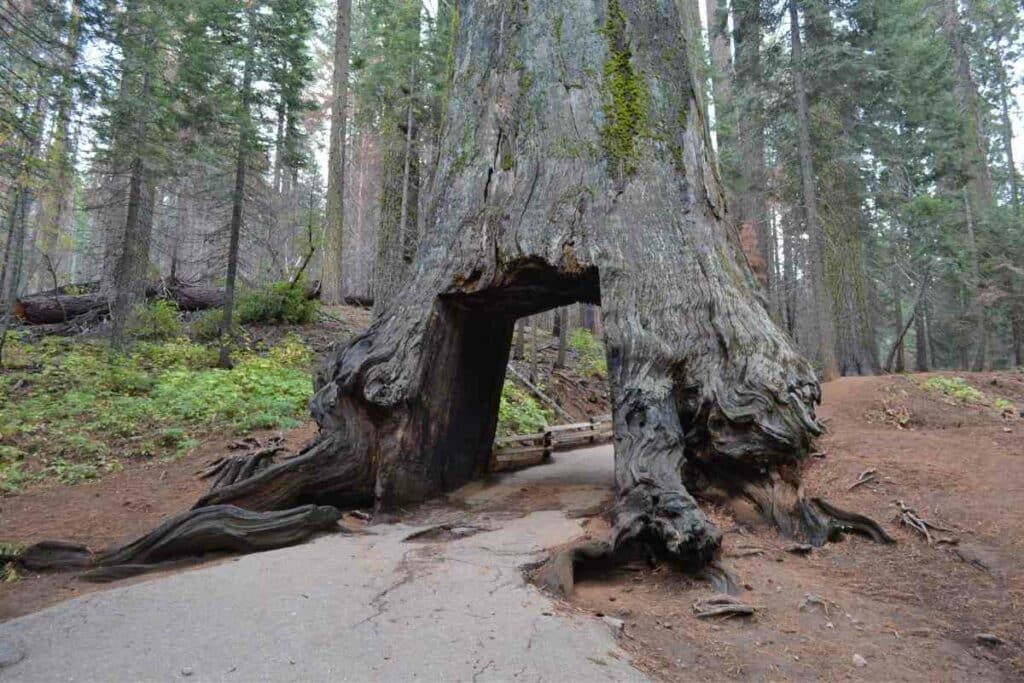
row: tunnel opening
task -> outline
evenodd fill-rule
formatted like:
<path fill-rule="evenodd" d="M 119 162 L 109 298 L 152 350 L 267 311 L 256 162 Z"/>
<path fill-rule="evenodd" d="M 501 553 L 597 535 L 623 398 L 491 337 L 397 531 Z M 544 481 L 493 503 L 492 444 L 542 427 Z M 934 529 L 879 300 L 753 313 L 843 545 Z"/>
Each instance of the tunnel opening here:
<path fill-rule="evenodd" d="M 532 340 L 521 340 L 535 359 L 541 341 L 551 344 L 553 335 L 540 333 L 538 315 L 578 304 L 585 306 L 586 314 L 575 318 L 599 320 L 600 292 L 599 275 L 596 267 L 567 272 L 539 260 L 525 260 L 507 268 L 499 281 L 478 291 L 440 296 L 438 311 L 442 319 L 436 329 L 448 338 L 433 346 L 444 354 L 428 366 L 425 386 L 446 386 L 452 394 L 447 402 L 450 408 L 443 415 L 433 414 L 424 428 L 437 431 L 434 438 L 422 442 L 436 444 L 433 454 L 427 457 L 426 470 L 440 473 L 441 481 L 437 482 L 442 490 L 451 490 L 489 473 L 503 388 L 507 369 L 515 342 L 517 321 L 533 318 Z M 568 315 L 555 316 L 562 325 L 571 325 Z M 522 323 L 518 337 L 525 335 L 530 326 Z M 564 344 L 568 335 L 563 333 L 558 337 Z"/>

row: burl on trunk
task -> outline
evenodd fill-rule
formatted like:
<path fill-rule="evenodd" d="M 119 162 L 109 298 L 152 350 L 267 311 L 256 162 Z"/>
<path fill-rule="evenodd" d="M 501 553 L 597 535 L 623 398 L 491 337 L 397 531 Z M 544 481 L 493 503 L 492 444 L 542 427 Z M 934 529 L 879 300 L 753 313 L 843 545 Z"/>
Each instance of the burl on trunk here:
<path fill-rule="evenodd" d="M 711 145 L 697 68 L 700 60 L 699 24 L 686 3 L 667 0 L 459 0 L 451 91 L 425 235 L 412 275 L 364 334 L 335 350 L 317 380 L 312 409 L 322 434 L 300 457 L 208 495 L 199 505 L 226 503 L 262 510 L 309 503 L 392 505 L 425 499 L 486 473 L 515 319 L 576 301 L 601 304 L 613 401 L 618 498 L 611 549 L 635 540 L 694 567 L 711 559 L 721 539 L 690 493 L 696 491 L 746 497 L 785 527 L 823 537 L 835 522 L 801 496 L 798 465 L 820 428 L 812 410 L 821 393 L 814 372 L 767 315 L 729 227 Z"/>

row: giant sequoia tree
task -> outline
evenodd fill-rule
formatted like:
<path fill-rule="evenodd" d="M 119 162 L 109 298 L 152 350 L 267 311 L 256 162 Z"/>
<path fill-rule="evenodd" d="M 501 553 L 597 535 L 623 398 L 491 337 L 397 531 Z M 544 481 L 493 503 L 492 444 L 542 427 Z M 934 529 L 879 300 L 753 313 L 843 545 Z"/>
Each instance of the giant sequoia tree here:
<path fill-rule="evenodd" d="M 725 220 L 723 195 L 713 159 L 697 68 L 699 32 L 689 3 L 666 0 L 596 0 L 592 2 L 463 0 L 458 3 L 451 93 L 425 235 L 411 278 L 378 314 L 368 331 L 334 351 L 318 378 L 312 409 L 322 433 L 299 457 L 212 491 L 198 506 L 226 503 L 260 511 L 313 502 L 391 505 L 423 499 L 481 476 L 488 467 L 502 382 L 516 318 L 578 301 L 601 304 L 613 400 L 618 497 L 611 549 L 636 538 L 692 566 L 711 559 L 721 538 L 691 495 L 697 491 L 747 497 L 784 528 L 822 538 L 832 531 L 831 507 L 802 501 L 798 465 L 819 428 L 812 409 L 821 394 L 813 370 L 766 314 Z"/>

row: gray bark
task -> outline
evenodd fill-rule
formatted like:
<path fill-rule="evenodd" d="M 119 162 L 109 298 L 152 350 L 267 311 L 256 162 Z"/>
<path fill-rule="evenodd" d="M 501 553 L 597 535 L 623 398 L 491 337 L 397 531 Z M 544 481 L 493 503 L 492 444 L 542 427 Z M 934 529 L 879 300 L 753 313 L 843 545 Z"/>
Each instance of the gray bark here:
<path fill-rule="evenodd" d="M 459 2 L 453 84 L 426 233 L 412 278 L 382 307 L 368 331 L 333 352 L 317 378 L 312 411 L 323 433 L 301 456 L 210 495 L 200 503 L 234 503 L 260 510 L 286 506 L 296 501 L 373 502 L 385 507 L 424 499 L 478 477 L 489 467 L 498 403 L 516 318 L 580 301 L 601 305 L 612 388 L 618 497 L 612 548 L 641 540 L 686 565 L 699 565 L 713 558 L 721 535 L 700 509 L 690 491 L 724 482 L 776 509 L 776 517 L 801 515 L 797 465 L 820 428 L 812 411 L 821 394 L 813 371 L 776 327 L 756 298 L 754 282 L 728 235 L 722 190 L 713 165 L 700 83 L 695 76 L 695 18 L 673 0 L 598 0 L 593 5 L 536 0 L 528 3 Z"/>

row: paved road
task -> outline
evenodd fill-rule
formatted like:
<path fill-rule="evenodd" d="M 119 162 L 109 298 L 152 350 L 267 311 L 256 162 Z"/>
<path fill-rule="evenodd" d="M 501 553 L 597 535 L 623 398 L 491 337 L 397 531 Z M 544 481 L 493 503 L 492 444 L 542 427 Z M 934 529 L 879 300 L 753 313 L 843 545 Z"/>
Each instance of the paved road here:
<path fill-rule="evenodd" d="M 610 447 L 557 456 L 554 464 L 506 477 L 496 486 L 477 486 L 464 493 L 471 511 L 448 512 L 448 518 L 485 526 L 488 530 L 452 540 L 403 541 L 420 527 L 397 525 L 373 527 L 374 536 L 326 536 L 303 546 L 239 558 L 234 561 L 87 596 L 0 625 L 0 643 L 25 649 L 25 659 L 0 671 L 1 680 L 34 681 L 224 680 L 545 681 L 642 680 L 602 620 L 566 612 L 525 582 L 519 567 L 540 557 L 541 550 L 579 535 L 580 525 L 561 510 L 536 511 L 519 517 L 494 513 L 496 503 L 529 487 L 552 483 L 552 498 L 572 507 L 607 495 L 611 474 Z M 582 485 L 566 492 L 563 483 Z"/>

